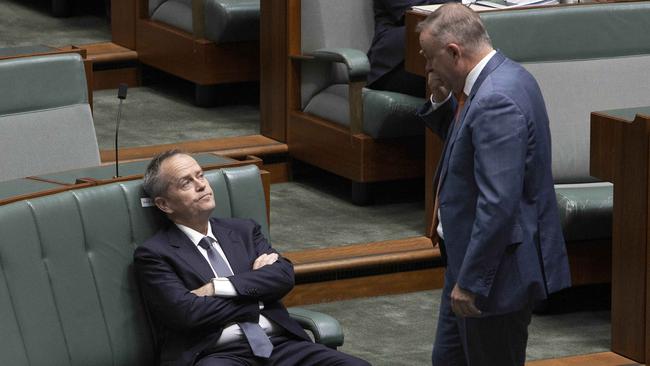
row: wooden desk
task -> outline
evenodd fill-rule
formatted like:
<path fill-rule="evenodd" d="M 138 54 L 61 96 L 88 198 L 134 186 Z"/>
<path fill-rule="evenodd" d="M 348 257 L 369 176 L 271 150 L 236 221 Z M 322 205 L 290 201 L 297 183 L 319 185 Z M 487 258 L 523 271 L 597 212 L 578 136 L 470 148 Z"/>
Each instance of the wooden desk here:
<path fill-rule="evenodd" d="M 137 179 L 141 178 L 150 160 L 150 158 L 145 160 L 135 161 L 120 163 L 119 166 L 120 177 L 115 178 L 115 168 L 114 164 L 108 164 L 100 166 L 73 170 L 41 175 L 34 177 L 42 181 L 66 185 L 72 185 L 80 183 L 91 183 L 95 185 L 106 184 L 121 181 Z M 203 169 L 207 170 L 258 163 L 258 161 L 242 161 L 207 153 L 203 154 L 194 155 L 194 157 Z"/>
<path fill-rule="evenodd" d="M 644 364 L 650 351 L 650 300 L 648 262 L 650 255 L 648 251 L 648 239 L 650 235 L 650 201 L 648 176 L 650 159 L 650 107 L 591 113 L 591 129 L 590 174 L 614 184 L 613 230 L 612 239 L 612 351 Z"/>

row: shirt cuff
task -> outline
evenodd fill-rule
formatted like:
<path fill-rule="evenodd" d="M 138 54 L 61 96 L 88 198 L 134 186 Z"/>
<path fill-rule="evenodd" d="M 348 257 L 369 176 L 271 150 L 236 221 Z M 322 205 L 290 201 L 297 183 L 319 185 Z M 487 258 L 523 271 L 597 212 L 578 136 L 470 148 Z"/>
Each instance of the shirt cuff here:
<path fill-rule="evenodd" d="M 214 288 L 215 296 L 222 297 L 236 297 L 237 293 L 233 285 L 228 278 L 213 278 L 212 281 Z"/>
<path fill-rule="evenodd" d="M 432 93 L 429 99 L 431 104 L 431 111 L 434 111 L 444 104 L 451 98 L 452 94 L 451 91 L 449 94 L 442 102 L 436 103 L 433 98 L 433 94 Z"/>

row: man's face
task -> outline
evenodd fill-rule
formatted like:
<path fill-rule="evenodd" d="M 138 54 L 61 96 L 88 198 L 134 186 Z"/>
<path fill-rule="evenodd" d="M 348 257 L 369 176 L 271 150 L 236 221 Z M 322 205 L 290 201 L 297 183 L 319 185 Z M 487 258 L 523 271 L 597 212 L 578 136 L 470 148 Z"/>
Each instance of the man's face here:
<path fill-rule="evenodd" d="M 454 88 L 454 82 L 457 76 L 457 69 L 456 71 L 457 60 L 454 53 L 454 47 L 449 44 L 444 44 L 434 37 L 429 30 L 425 29 L 419 34 L 419 40 L 421 49 L 420 53 L 425 57 L 426 61 L 425 70 L 428 75 L 430 73 L 437 77 L 446 85 L 450 88 Z"/>
<path fill-rule="evenodd" d="M 182 154 L 177 154 L 163 161 L 160 168 L 160 177 L 168 183 L 168 189 L 162 197 L 156 197 L 155 202 L 157 206 L 174 220 L 180 223 L 194 221 L 198 219 L 202 219 L 207 218 L 215 207 L 215 203 L 211 187 L 205 178 L 202 169 L 192 157 Z"/>

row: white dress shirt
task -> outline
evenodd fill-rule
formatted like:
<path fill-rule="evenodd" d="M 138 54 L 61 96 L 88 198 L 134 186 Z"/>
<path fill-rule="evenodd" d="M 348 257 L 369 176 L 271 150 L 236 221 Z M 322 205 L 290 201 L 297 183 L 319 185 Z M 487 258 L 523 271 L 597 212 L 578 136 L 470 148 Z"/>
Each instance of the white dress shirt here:
<path fill-rule="evenodd" d="M 205 235 L 189 227 L 179 224 L 175 224 L 192 242 L 203 256 L 212 269 L 215 276 L 212 280 L 216 297 L 237 297 L 238 293 L 228 278 L 220 277 L 217 275 L 208 258 L 208 254 L 206 250 L 199 246 L 199 242 L 206 236 L 211 239 L 211 247 L 219 253 L 222 257 L 232 273 L 233 271 L 227 257 L 223 251 L 212 231 L 210 222 L 208 222 L 208 233 Z M 244 337 L 242 330 L 238 324 L 234 323 L 225 327 L 216 345 L 226 344 L 230 342 Z M 262 315 L 259 316 L 259 324 L 267 334 L 275 334 L 280 328 L 274 325 L 270 320 Z M 259 301 L 260 309 L 264 309 L 264 304 Z"/>

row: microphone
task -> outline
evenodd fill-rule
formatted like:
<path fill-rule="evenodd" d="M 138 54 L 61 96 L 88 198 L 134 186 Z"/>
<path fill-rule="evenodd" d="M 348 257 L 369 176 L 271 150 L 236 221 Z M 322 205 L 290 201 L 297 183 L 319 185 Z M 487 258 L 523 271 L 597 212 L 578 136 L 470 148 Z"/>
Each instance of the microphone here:
<path fill-rule="evenodd" d="M 118 110 L 116 125 L 115 140 L 115 178 L 120 178 L 119 171 L 118 145 L 119 128 L 121 117 L 122 104 L 124 99 L 126 99 L 127 93 L 128 85 L 124 83 L 119 84 L 118 93 L 117 97 L 120 99 Z"/>

